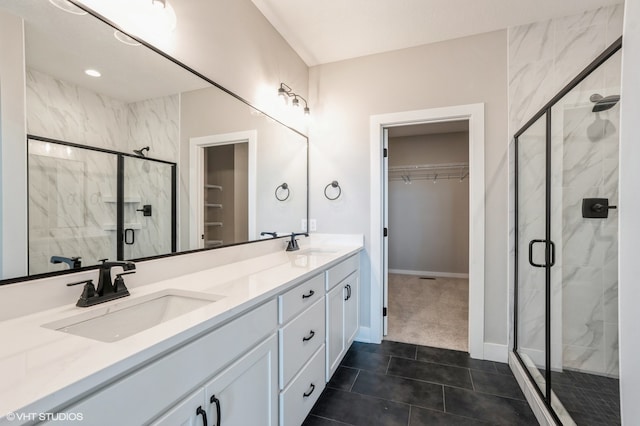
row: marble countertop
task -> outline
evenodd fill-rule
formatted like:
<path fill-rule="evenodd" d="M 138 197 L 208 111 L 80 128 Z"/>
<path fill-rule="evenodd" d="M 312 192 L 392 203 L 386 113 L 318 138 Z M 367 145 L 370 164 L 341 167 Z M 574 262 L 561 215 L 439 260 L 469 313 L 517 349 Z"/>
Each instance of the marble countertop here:
<path fill-rule="evenodd" d="M 87 308 L 79 308 L 72 304 L 1 322 L 0 332 L 0 425 L 12 419 L 10 413 L 46 413 L 64 405 L 68 401 L 100 387 L 110 381 L 125 374 L 178 345 L 182 344 L 268 300 L 362 249 L 362 245 L 324 245 L 304 246 L 297 252 L 281 251 L 131 289 L 131 296 Z M 131 301 L 166 289 L 178 289 L 223 296 L 220 300 L 115 342 L 107 343 L 43 327 L 44 325 L 122 301 Z"/>

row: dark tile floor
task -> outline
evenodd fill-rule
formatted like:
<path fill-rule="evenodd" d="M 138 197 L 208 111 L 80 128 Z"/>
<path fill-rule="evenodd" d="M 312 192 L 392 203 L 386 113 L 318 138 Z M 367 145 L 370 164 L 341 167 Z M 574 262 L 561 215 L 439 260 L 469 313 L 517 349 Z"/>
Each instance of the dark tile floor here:
<path fill-rule="evenodd" d="M 467 353 L 387 341 L 379 345 L 355 342 L 349 350 L 343 361 L 305 421 L 303 426 L 374 425 L 378 426 L 397 425 L 408 426 L 429 425 L 538 425 L 536 420 L 507 365 L 488 361 L 472 360 Z"/>
<path fill-rule="evenodd" d="M 554 392 L 577 424 L 580 426 L 621 425 L 620 413 L 619 380 L 612 378 L 566 370 L 562 372 L 551 372 L 551 383 Z"/>

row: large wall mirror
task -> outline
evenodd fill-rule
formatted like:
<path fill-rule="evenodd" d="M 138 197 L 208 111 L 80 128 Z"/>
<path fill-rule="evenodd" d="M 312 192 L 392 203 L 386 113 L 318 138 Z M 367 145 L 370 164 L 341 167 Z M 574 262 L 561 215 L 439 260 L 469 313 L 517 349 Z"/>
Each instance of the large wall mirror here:
<path fill-rule="evenodd" d="M 257 240 L 266 232 L 284 233 L 300 230 L 302 220 L 307 218 L 308 194 L 308 140 L 304 135 L 280 123 L 213 83 L 67 2 L 68 10 L 55 6 L 65 2 L 40 0 L 0 0 L 0 14 L 24 19 L 24 62 L 10 65 L 23 73 L 26 95 L 26 133 L 23 140 L 2 140 L 2 144 L 23 143 L 26 147 L 27 194 L 23 200 L 16 200 L 16 208 L 25 203 L 27 215 L 24 271 L 8 268 L 6 259 L 0 276 L 6 284 L 20 277 L 95 266 L 103 259 L 139 259 L 198 249 L 211 248 Z M 11 220 L 11 208 L 4 199 L 2 219 Z M 88 75 L 86 69 L 100 72 L 100 77 Z M 3 257 L 9 249 L 5 243 Z"/>

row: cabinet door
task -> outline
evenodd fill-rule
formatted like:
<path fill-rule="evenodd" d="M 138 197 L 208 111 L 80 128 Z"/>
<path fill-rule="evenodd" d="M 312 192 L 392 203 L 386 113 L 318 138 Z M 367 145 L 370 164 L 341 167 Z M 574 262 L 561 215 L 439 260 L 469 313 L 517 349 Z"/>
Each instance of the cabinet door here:
<path fill-rule="evenodd" d="M 326 302 L 327 310 L 327 380 L 328 381 L 337 368 L 344 355 L 345 351 L 344 307 L 346 292 L 346 287 L 340 283 L 328 293 Z"/>
<path fill-rule="evenodd" d="M 207 415 L 210 424 L 215 425 L 233 426 L 264 425 L 276 426 L 278 418 L 277 350 L 277 339 L 274 335 L 237 361 L 209 382 L 205 387 L 205 395 L 207 407 Z"/>
<path fill-rule="evenodd" d="M 208 426 L 205 421 L 206 419 L 206 414 L 203 409 L 205 400 L 204 389 L 201 389 L 191 395 L 180 402 L 170 410 L 163 415 L 157 420 L 152 423 L 152 426 Z"/>
<path fill-rule="evenodd" d="M 359 274 L 356 272 L 349 277 L 346 281 L 347 287 L 347 293 L 345 303 L 345 336 L 346 342 L 345 347 L 349 348 L 355 337 L 358 331 L 359 325 Z"/>

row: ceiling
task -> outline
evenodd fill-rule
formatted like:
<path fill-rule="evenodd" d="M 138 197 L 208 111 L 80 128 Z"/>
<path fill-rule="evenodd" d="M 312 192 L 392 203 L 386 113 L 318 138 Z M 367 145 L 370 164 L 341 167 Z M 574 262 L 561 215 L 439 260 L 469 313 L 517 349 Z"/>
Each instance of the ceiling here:
<path fill-rule="evenodd" d="M 310 66 L 472 35 L 530 23 L 551 18 L 570 15 L 623 2 L 622 0 L 319 0 L 251 0 L 304 61 Z"/>
<path fill-rule="evenodd" d="M 76 15 L 64 12 L 44 0 L 0 0 L 0 11 L 4 10 L 25 18 L 26 63 L 27 67 L 47 74 L 56 78 L 127 103 L 169 95 L 210 86 L 210 84 L 151 50 L 143 46 L 130 46 L 116 40 L 113 29 L 90 15 Z M 98 69 L 103 76 L 99 78 L 88 77 L 83 71 L 88 68 Z"/>

